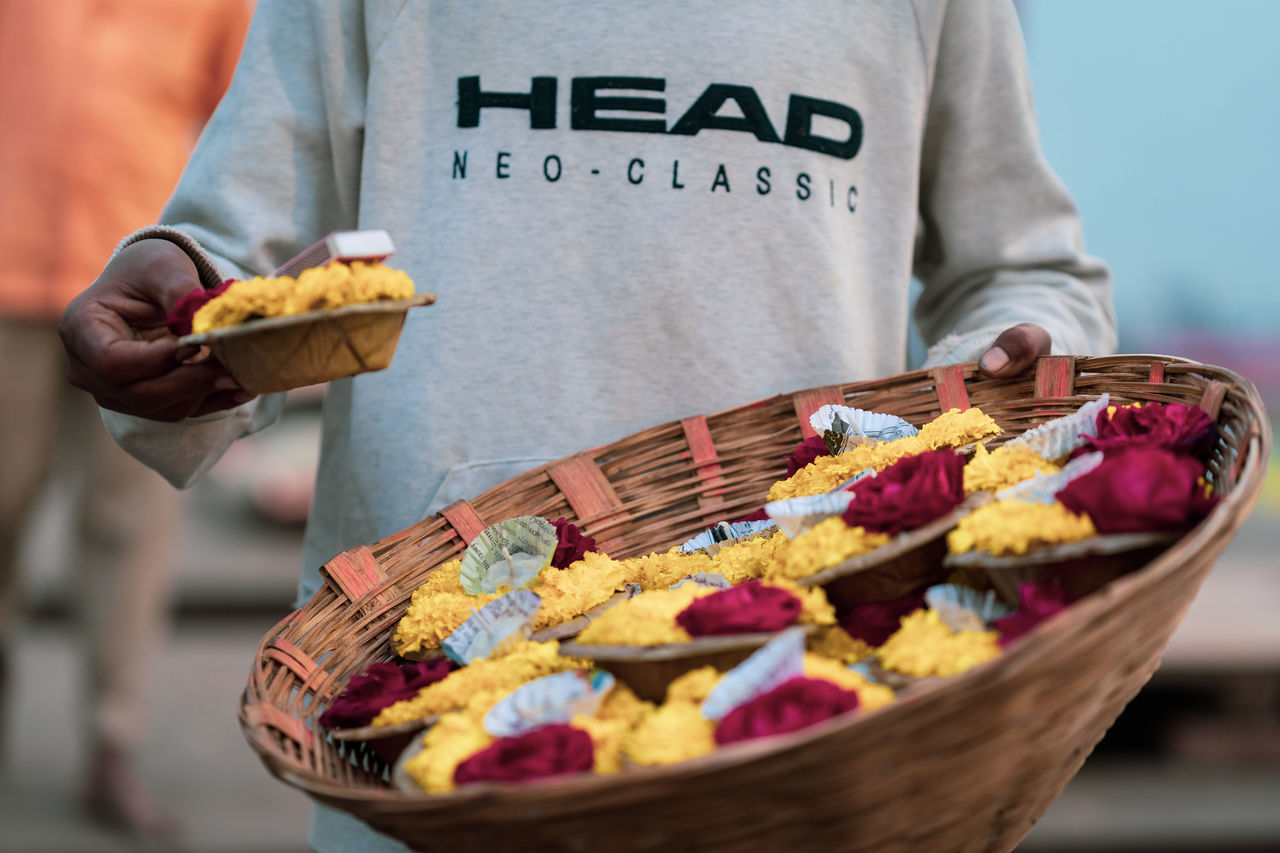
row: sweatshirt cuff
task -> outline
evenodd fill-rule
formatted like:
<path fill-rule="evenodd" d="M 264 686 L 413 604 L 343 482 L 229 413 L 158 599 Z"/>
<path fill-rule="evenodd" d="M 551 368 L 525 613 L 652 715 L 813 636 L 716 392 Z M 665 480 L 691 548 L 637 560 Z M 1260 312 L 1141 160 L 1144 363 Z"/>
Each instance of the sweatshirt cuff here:
<path fill-rule="evenodd" d="M 946 336 L 928 349 L 922 368 L 929 368 L 948 364 L 976 362 L 994 342 L 998 335 L 1012 324 L 996 326 L 992 326 L 965 333 L 954 333 Z"/>
<path fill-rule="evenodd" d="M 122 240 L 115 250 L 116 255 L 128 246 L 146 239 L 163 239 L 173 243 L 183 249 L 191 258 L 197 268 L 202 286 L 206 289 L 212 289 L 221 285 L 226 278 L 213 259 L 199 244 L 194 238 L 174 227 L 161 225 L 153 225 L 135 231 Z"/>

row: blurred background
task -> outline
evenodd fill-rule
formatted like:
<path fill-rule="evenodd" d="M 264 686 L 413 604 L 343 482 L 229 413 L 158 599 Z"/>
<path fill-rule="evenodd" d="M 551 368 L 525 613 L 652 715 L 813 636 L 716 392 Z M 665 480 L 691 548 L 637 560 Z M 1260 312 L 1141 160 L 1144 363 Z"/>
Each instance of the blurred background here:
<path fill-rule="evenodd" d="M 1088 249 L 1111 263 L 1124 352 L 1166 353 L 1230 367 L 1254 382 L 1267 400 L 1273 423 L 1280 417 L 1280 282 L 1271 258 L 1280 175 L 1272 150 L 1280 128 L 1280 64 L 1271 41 L 1280 27 L 1280 2 L 1229 0 L 1211 5 L 1183 0 L 1026 0 L 1019 4 L 1046 153 L 1082 208 Z M 136 776 L 181 828 L 173 843 L 191 851 L 305 851 L 306 799 L 266 773 L 240 735 L 234 712 L 260 635 L 292 608 L 301 537 L 318 446 L 319 388 L 293 392 L 281 423 L 233 448 L 209 475 L 176 500 L 166 631 L 143 690 L 147 733 L 135 752 Z M 1280 851 L 1280 479 L 1274 462 L 1256 511 L 1210 575 L 1167 651 L 1163 665 L 1019 850 L 1029 851 Z M 0 851 L 121 851 L 139 849 L 138 839 L 105 827 L 80 809 L 88 751 L 81 677 L 83 650 L 74 591 L 78 584 L 68 531 L 76 528 L 80 467 L 58 458 L 21 542 L 22 612 L 11 649 L 0 780 Z M 4 74 L 13 74 L 10 56 L 0 55 Z"/>

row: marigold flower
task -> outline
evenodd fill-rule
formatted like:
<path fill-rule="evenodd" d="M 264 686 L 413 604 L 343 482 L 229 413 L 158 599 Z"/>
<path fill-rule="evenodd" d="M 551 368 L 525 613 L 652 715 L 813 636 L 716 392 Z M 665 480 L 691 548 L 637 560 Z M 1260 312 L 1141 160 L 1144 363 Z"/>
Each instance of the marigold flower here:
<path fill-rule="evenodd" d="M 992 418 L 977 407 L 971 407 L 962 411 L 957 408 L 953 408 L 921 427 L 919 437 L 930 449 L 959 448 L 1000 434 L 1002 430 Z"/>
<path fill-rule="evenodd" d="M 959 521 L 957 527 L 947 534 L 948 551 L 956 554 L 974 550 L 984 550 L 996 556 L 1027 553 L 1031 548 L 1077 541 L 1092 537 L 1098 533 L 1089 516 L 1073 512 L 1062 504 L 1036 504 L 1010 500 L 1002 500 L 985 505 Z"/>
<path fill-rule="evenodd" d="M 666 703 L 643 720 L 624 740 L 624 754 L 635 764 L 650 766 L 672 764 L 714 752 L 716 745 L 714 737 L 715 724 L 701 715 L 698 705 L 686 702 Z"/>
<path fill-rule="evenodd" d="M 968 631 L 954 632 L 943 623 L 935 610 L 917 610 L 903 618 L 901 626 L 878 650 L 879 661 L 884 668 L 915 677 L 957 675 L 1000 654 L 998 635 L 995 631 Z"/>
<path fill-rule="evenodd" d="M 847 559 L 867 553 L 888 542 L 890 538 L 887 534 L 870 532 L 861 527 L 850 527 L 838 516 L 822 521 L 790 542 L 778 551 L 776 563 L 769 576 L 770 580 L 776 577 L 794 579 L 807 577 Z"/>
<path fill-rule="evenodd" d="M 990 453 L 980 443 L 975 449 L 974 455 L 964 467 L 964 490 L 967 495 L 977 491 L 997 491 L 1040 474 L 1054 474 L 1061 468 L 1032 451 L 1019 447 L 1001 447 Z"/>
<path fill-rule="evenodd" d="M 823 657 L 829 658 L 847 665 L 867 659 L 874 654 L 874 648 L 863 640 L 855 638 L 837 624 L 820 629 L 809 637 L 806 644 L 808 651 Z"/>

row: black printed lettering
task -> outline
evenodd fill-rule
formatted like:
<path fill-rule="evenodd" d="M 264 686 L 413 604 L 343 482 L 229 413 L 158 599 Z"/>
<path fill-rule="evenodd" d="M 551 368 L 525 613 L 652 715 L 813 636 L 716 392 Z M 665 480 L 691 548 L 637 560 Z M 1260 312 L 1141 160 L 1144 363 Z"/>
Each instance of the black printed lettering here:
<path fill-rule="evenodd" d="M 856 199 L 858 194 L 857 191 L 856 186 L 850 186 L 847 198 L 848 209 L 851 213 L 856 211 Z"/>
<path fill-rule="evenodd" d="M 487 92 L 480 90 L 480 76 L 458 77 L 458 115 L 457 126 L 461 128 L 478 127 L 481 109 L 487 107 L 530 110 L 530 129 L 552 129 L 556 127 L 556 104 L 557 80 L 553 77 L 532 77 L 530 93 Z"/>
<path fill-rule="evenodd" d="M 796 193 L 797 198 L 801 200 L 807 200 L 810 196 L 810 176 L 806 173 L 798 173 L 796 181 L 797 188 Z"/>
<path fill-rule="evenodd" d="M 767 167 L 761 167 L 756 171 L 757 183 L 756 190 L 759 195 L 767 195 L 771 189 L 769 178 L 771 177 L 771 170 Z"/>
<path fill-rule="evenodd" d="M 643 170 L 645 165 L 643 159 L 635 158 L 630 161 L 627 171 L 627 176 L 630 183 L 634 185 L 638 185 L 642 182 L 644 177 Z M 638 166 L 639 172 L 635 171 Z"/>
<path fill-rule="evenodd" d="M 678 121 L 671 128 L 670 133 L 677 135 L 694 135 L 704 129 L 719 129 L 752 132 L 760 141 L 776 143 L 780 141 L 756 93 L 751 87 L 722 84 L 711 84 Z M 736 102 L 743 113 L 741 117 L 716 115 L 720 109 L 730 98 Z"/>
<path fill-rule="evenodd" d="M 667 107 L 663 98 L 600 96 L 596 93 L 602 89 L 622 89 L 664 92 L 666 79 L 635 77 L 576 77 L 571 82 L 571 128 L 575 130 L 603 130 L 654 133 L 666 133 L 665 119 L 645 119 L 596 116 L 599 111 L 622 111 L 663 114 Z"/>
<path fill-rule="evenodd" d="M 453 179 L 466 178 L 466 162 L 468 152 L 463 151 L 459 157 L 459 152 L 455 150 L 453 161 Z"/>
<path fill-rule="evenodd" d="M 552 154 L 547 156 L 544 160 L 543 169 L 545 179 L 549 182 L 555 182 L 560 179 L 562 172 L 562 165 L 560 159 L 557 155 Z M 551 164 L 554 162 L 555 168 L 553 177 L 551 170 Z"/>
<path fill-rule="evenodd" d="M 684 189 L 684 184 L 678 182 L 678 170 L 679 160 L 673 161 L 672 180 L 672 188 L 677 189 Z"/>
<path fill-rule="evenodd" d="M 507 159 L 511 156 L 510 152 L 501 151 L 497 153 L 495 169 L 496 177 L 500 179 L 505 179 L 509 178 L 509 164 Z"/>
<path fill-rule="evenodd" d="M 710 190 L 711 192 L 715 192 L 718 186 L 723 186 L 726 193 L 731 191 L 724 164 L 719 164 L 717 171 Z"/>
<path fill-rule="evenodd" d="M 843 104 L 792 94 L 790 100 L 784 142 L 788 146 L 804 148 L 844 159 L 852 159 L 860 148 L 863 130 L 862 120 L 856 110 Z M 842 141 L 812 134 L 812 119 L 815 114 L 845 122 L 849 129 L 849 137 Z"/>

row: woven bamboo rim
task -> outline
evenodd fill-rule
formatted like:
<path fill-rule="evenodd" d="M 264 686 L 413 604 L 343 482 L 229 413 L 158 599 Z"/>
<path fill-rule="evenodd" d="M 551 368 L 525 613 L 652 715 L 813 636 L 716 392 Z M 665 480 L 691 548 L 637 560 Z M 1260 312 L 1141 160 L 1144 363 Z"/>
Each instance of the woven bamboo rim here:
<path fill-rule="evenodd" d="M 328 583 L 308 602 L 263 637 L 240 706 L 241 729 L 269 771 L 289 784 L 419 849 L 618 850 L 974 850 L 1011 850 L 1070 780 L 1103 734 L 1159 664 L 1161 653 L 1211 565 L 1245 518 L 1261 488 L 1272 435 L 1254 385 L 1228 370 L 1166 356 L 1124 355 L 1100 358 L 1049 357 L 1018 379 L 986 380 L 969 364 L 787 394 L 710 416 L 687 417 L 542 466 L 374 544 L 339 554 L 322 568 Z M 809 415 L 825 402 L 893 412 L 918 425 L 955 406 L 979 405 L 1013 435 L 1105 393 L 1117 401 L 1196 402 L 1218 420 L 1222 434 L 1209 468 L 1221 501 L 1211 515 L 1157 557 L 1039 626 L 1005 654 L 962 675 L 926 686 L 885 708 L 835 719 L 792 735 L 728 746 L 698 760 L 610 776 L 581 775 L 521 786 L 474 785 L 442 797 L 391 790 L 384 764 L 368 753 L 328 740 L 315 719 L 352 673 L 389 656 L 389 637 L 417 584 L 436 566 L 457 556 L 487 522 L 518 515 L 567 516 L 615 557 L 668 548 L 722 519 L 758 509 L 770 485 L 785 474 L 784 456 L 807 434 Z"/>

